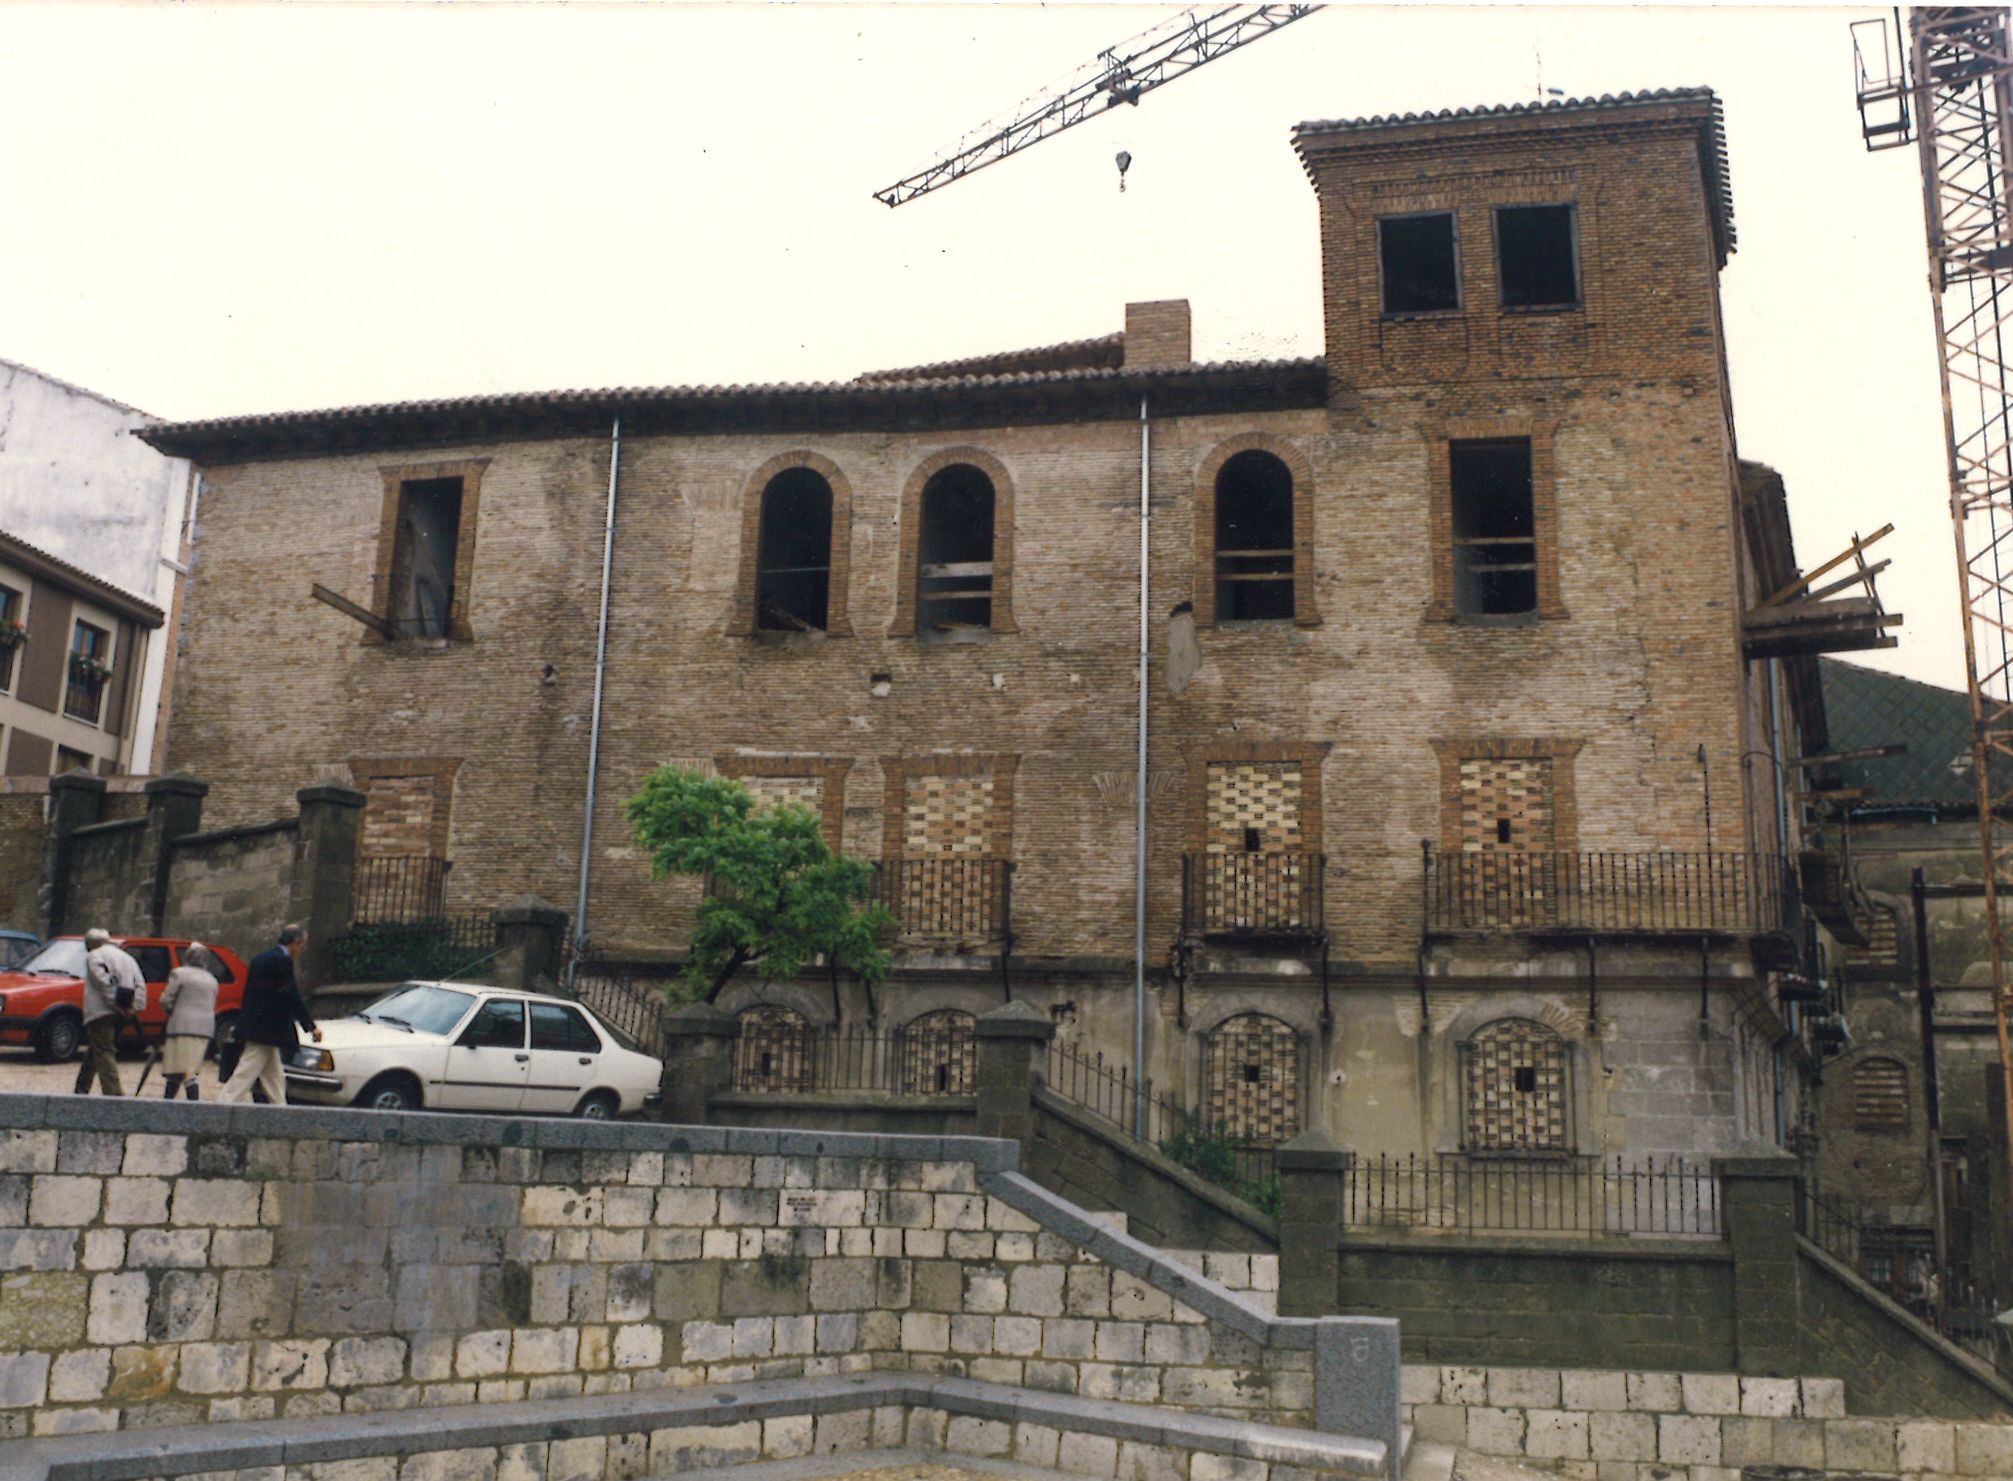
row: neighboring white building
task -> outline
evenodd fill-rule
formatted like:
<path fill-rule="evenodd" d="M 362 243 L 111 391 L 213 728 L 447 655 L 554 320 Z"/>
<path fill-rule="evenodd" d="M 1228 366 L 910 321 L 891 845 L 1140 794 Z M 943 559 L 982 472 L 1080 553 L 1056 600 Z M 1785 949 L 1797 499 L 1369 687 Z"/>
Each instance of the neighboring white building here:
<path fill-rule="evenodd" d="M 160 419 L 25 366 L 0 358 L 0 532 L 54 556 L 168 614 L 169 627 L 146 645 L 127 764 L 134 773 L 151 771 L 171 662 L 176 588 L 184 569 L 180 559 L 195 488 L 188 460 L 163 456 L 130 432 Z"/>

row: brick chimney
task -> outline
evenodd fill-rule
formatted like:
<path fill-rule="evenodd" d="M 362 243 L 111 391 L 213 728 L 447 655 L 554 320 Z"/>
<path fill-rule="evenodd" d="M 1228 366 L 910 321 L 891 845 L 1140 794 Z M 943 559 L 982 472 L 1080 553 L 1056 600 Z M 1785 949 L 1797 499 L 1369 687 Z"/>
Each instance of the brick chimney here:
<path fill-rule="evenodd" d="M 1123 364 L 1128 368 L 1156 368 L 1191 364 L 1191 319 L 1189 302 L 1184 299 L 1127 304 L 1126 309 Z"/>

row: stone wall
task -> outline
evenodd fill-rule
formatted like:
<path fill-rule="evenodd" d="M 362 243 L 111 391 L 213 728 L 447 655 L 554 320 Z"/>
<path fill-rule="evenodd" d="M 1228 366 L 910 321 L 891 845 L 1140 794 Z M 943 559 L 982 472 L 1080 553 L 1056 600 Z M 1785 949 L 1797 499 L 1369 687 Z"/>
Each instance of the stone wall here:
<path fill-rule="evenodd" d="M 34 791 L 0 789 L 0 926 L 35 932 L 39 927 L 37 895 L 41 879 L 45 823 L 46 791 L 38 786 Z"/>
<path fill-rule="evenodd" d="M 1010 1142 L 633 1126 L 0 1096 L 0 1241 L 0 1437 L 428 1406 L 490 1403 L 881 1370 L 928 1373 L 1303 1427 L 1317 1423 L 1317 1359 L 1332 1333 L 1368 1332 L 1390 1352 L 1391 1441 L 1395 1452 L 1396 1340 L 1388 1322 L 1282 1321 L 1021 1179 Z"/>
<path fill-rule="evenodd" d="M 1403 1379 L 1407 1413 L 1419 1439 L 1527 1461 L 1572 1476 L 1595 1476 L 1602 1481 L 1729 1481 L 1749 1466 L 1805 1467 L 1807 1476 L 1878 1477 L 1886 1481 L 1945 1481 L 1956 1478 L 2013 1476 L 2013 1425 L 1849 1417 L 1844 1385 L 1837 1379 L 1740 1377 L 1731 1374 L 1609 1369 L 1510 1368 L 1407 1365 Z"/>
<path fill-rule="evenodd" d="M 225 944 L 247 959 L 273 942 L 289 919 L 297 851 L 298 818 L 287 818 L 262 826 L 186 836 L 176 841 L 170 857 L 167 904 L 161 933 Z"/>
<path fill-rule="evenodd" d="M 1541 1367 L 1576 1362 L 1714 1371 L 1737 1369 L 1731 1250 L 1722 1242 L 1697 1243 L 1489 1238 L 1384 1240 L 1353 1232 L 1340 1243 L 1340 1306 L 1398 1318 L 1408 1361 Z"/>
<path fill-rule="evenodd" d="M 151 935 L 153 924 L 150 897 L 153 873 L 144 818 L 129 818 L 83 828 L 70 836 L 67 864 L 69 876 L 63 918 L 55 924 L 57 931 L 77 932 L 100 926 L 117 934 Z"/>

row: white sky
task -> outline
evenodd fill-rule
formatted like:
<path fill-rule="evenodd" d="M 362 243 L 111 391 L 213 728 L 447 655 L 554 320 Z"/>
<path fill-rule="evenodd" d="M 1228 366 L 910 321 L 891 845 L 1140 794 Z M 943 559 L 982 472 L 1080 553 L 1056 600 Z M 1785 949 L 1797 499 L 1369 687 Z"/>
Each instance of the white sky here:
<path fill-rule="evenodd" d="M 0 204 L 0 354 L 175 419 L 512 389 L 846 379 L 858 371 L 1112 332 L 1128 299 L 1190 298 L 1200 359 L 1320 353 L 1316 203 L 1287 140 L 1299 120 L 1533 99 L 1538 79 L 1571 95 L 1709 84 L 1725 97 L 1740 248 L 1723 277 L 1741 450 L 1787 475 L 1800 557 L 1807 567 L 1889 520 L 1887 606 L 1908 613 L 1900 649 L 1861 659 L 1951 686 L 1963 677 L 1914 152 L 1867 156 L 1859 140 L 1847 23 L 1881 10 L 1331 7 L 1147 97 L 896 211 L 870 194 L 933 159 L 964 132 L 1172 12 L 1110 5 L 32 5 L 0 0 L 0 88 L 11 127 Z M 1112 156 L 1134 156 L 1123 195 Z"/>

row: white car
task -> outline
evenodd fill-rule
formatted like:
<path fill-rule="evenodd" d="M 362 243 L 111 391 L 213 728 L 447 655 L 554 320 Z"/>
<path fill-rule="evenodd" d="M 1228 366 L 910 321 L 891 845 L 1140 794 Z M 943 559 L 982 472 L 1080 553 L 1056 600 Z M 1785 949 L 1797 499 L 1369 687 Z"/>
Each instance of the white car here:
<path fill-rule="evenodd" d="M 518 991 L 441 981 L 406 983 L 349 1017 L 319 1024 L 323 1041 L 303 1044 L 285 1070 L 290 1102 L 389 1110 L 432 1109 L 577 1116 L 608 1120 L 657 1100 L 663 1067 L 658 1059 L 627 1050 L 577 1002 Z"/>

